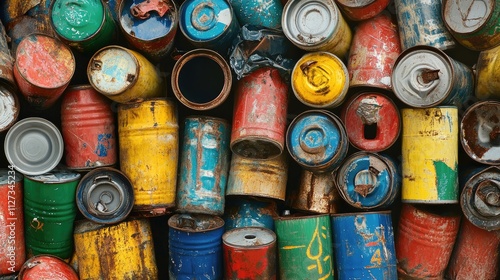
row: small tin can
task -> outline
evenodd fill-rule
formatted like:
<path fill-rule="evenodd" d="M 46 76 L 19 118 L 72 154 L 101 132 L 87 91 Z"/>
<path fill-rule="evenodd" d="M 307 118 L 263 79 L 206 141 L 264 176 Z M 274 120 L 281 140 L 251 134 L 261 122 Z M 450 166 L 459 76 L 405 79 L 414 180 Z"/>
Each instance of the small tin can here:
<path fill-rule="evenodd" d="M 323 110 L 309 110 L 301 113 L 294 118 L 288 127 L 286 135 L 286 142 L 288 150 L 292 158 L 300 165 L 304 168 L 313 172 L 327 172 L 332 171 L 338 167 L 347 154 L 349 145 L 346 130 L 339 117 L 329 111 Z"/>
<path fill-rule="evenodd" d="M 208 110 L 219 106 L 225 101 L 231 92 L 232 82 L 232 75 L 231 68 L 223 57 L 215 51 L 207 49 L 194 49 L 184 54 L 174 65 L 171 76 L 171 84 L 174 95 L 184 106 L 194 110 Z"/>
<path fill-rule="evenodd" d="M 225 230 L 227 231 L 234 228 L 251 227 L 262 227 L 274 231 L 274 219 L 278 217 L 278 205 L 275 200 L 249 196 L 235 196 L 226 201 L 225 209 L 223 217 L 225 222 Z"/>
<path fill-rule="evenodd" d="M 475 65 L 475 76 L 476 80 L 475 89 L 474 93 L 477 98 L 481 100 L 500 98 L 500 81 L 496 79 L 496 75 L 500 69 L 500 46 L 479 52 L 477 63 Z"/>
<path fill-rule="evenodd" d="M 48 254 L 44 254 L 42 255 L 34 256 L 27 260 L 23 265 L 18 275 L 17 279 L 22 280 L 29 280 L 52 279 L 79 280 L 78 275 L 74 269 L 62 259 L 56 256 Z"/>
<path fill-rule="evenodd" d="M 282 24 L 283 33 L 293 44 L 299 48 L 310 52 L 317 51 L 326 51 L 331 53 L 342 59 L 344 59 L 348 53 L 352 39 L 352 32 L 337 6 L 333 0 L 289 0 L 283 9 Z"/>
<path fill-rule="evenodd" d="M 281 26 L 281 22 L 283 10 L 283 4 L 278 0 L 270 0 L 266 1 L 258 0 L 228 0 L 233 9 L 238 21 L 241 26 L 248 24 L 249 25 L 254 25 L 272 29 L 279 29 Z"/>
<path fill-rule="evenodd" d="M 356 21 L 361 21 L 373 18 L 381 13 L 389 4 L 390 0 L 364 0 L 360 1 L 352 0 L 336 0 L 338 7 L 342 10 L 344 14 L 349 20 Z"/>
<path fill-rule="evenodd" d="M 236 228 L 225 232 L 222 237 L 222 244 L 224 268 L 226 279 L 240 280 L 245 279 L 263 279 L 272 280 L 276 279 L 277 269 L 277 261 L 276 234 L 271 230 L 259 227 L 244 227 L 242 228 Z"/>
<path fill-rule="evenodd" d="M 298 100 L 309 107 L 320 108 L 333 108 L 338 106 L 343 102 L 349 87 L 349 80 L 348 71 L 342 60 L 333 54 L 326 52 L 310 52 L 303 55 L 296 63 L 292 71 L 291 78 L 292 89 L 295 96 Z"/>
<path fill-rule="evenodd" d="M 166 94 L 162 90 L 162 81 L 157 69 L 141 54 L 132 50 L 116 45 L 109 45 L 95 52 L 88 64 L 87 71 L 88 79 L 90 83 L 96 90 L 110 99 L 119 103 L 131 103 L 149 98 L 164 96 Z"/>

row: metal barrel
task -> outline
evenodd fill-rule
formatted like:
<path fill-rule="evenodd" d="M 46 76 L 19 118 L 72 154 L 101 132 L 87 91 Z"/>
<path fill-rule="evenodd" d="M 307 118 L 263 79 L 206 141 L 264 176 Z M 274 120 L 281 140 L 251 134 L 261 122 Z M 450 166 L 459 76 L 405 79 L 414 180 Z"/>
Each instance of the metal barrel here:
<path fill-rule="evenodd" d="M 382 211 L 380 212 L 348 213 L 336 214 L 332 215 L 331 219 L 333 234 L 333 247 L 335 252 L 336 268 L 338 279 L 369 279 L 388 280 L 397 279 L 397 263 L 395 251 L 395 245 L 394 234 L 391 215 L 391 211 Z"/>
<path fill-rule="evenodd" d="M 168 219 L 169 235 L 169 279 L 199 279 L 203 278 L 208 279 L 222 279 L 223 271 L 222 238 L 224 231 L 224 220 L 218 216 L 214 216 L 201 214 L 175 214 Z"/>
<path fill-rule="evenodd" d="M 495 79 L 496 75 L 500 69 L 500 61 L 499 57 L 500 51 L 500 46 L 479 52 L 477 62 L 475 65 L 475 89 L 474 93 L 476 98 L 480 100 L 492 99 L 500 97 L 500 82 Z"/>
<path fill-rule="evenodd" d="M 162 81 L 158 71 L 151 62 L 146 59 L 143 55 L 130 49 L 115 45 L 109 45 L 95 52 L 89 62 L 87 68 L 87 74 L 89 82 L 96 90 L 110 99 L 119 103 L 131 103 L 150 98 L 165 96 L 162 87 Z"/>
<path fill-rule="evenodd" d="M 499 177 L 500 173 L 500 167 L 496 166 L 492 166 L 476 172 L 464 183 L 460 199 L 460 205 L 465 216 L 471 223 L 480 228 L 489 231 L 500 230 L 500 213 L 499 209 L 500 205 L 500 181 Z"/>
<path fill-rule="evenodd" d="M 292 91 L 297 99 L 304 104 L 310 107 L 319 108 L 332 108 L 337 107 L 343 102 L 349 87 L 349 77 L 347 68 L 341 59 L 335 55 L 327 52 L 310 52 L 303 55 L 296 63 L 292 71 L 291 78 Z"/>
<path fill-rule="evenodd" d="M 73 268 L 62 259 L 56 256 L 48 254 L 33 256 L 24 263 L 18 275 L 17 279 L 22 280 L 54 279 L 79 280 L 78 275 Z"/>
<path fill-rule="evenodd" d="M 468 156 L 479 163 L 491 165 L 500 165 L 500 147 L 498 144 L 500 140 L 500 110 L 500 102 L 491 100 L 489 101 L 480 101 L 470 105 L 462 115 L 460 123 L 460 138 L 461 144 Z"/>
<path fill-rule="evenodd" d="M 401 51 L 400 41 L 396 22 L 391 16 L 389 12 L 384 11 L 376 16 L 358 23 L 355 30 L 349 52 L 347 63 L 347 67 L 349 78 L 349 87 L 367 86 L 372 87 L 390 90 L 392 86 L 391 75 L 393 70 L 393 66 Z M 345 1 L 355 5 L 356 1 Z M 382 1 L 374 0 L 372 4 Z"/>
<path fill-rule="evenodd" d="M 232 124 L 230 148 L 232 152 L 244 157 L 256 159 L 270 159 L 278 156 L 283 152 L 285 143 L 285 134 L 287 122 L 286 118 L 288 102 L 288 85 L 280 75 L 279 71 L 275 68 L 269 67 L 262 67 L 252 72 L 238 81 L 235 91 L 235 97 Z"/>
<path fill-rule="evenodd" d="M 459 229 L 460 218 L 461 216 L 458 211 L 447 212 L 443 210 L 438 214 L 428 209 L 411 204 L 403 203 L 401 209 L 395 240 L 398 274 L 399 278 L 408 279 L 422 278 L 429 279 L 443 279 L 446 268 L 451 256 L 453 248 Z"/>
<path fill-rule="evenodd" d="M 400 169 L 396 162 L 390 156 L 381 154 L 359 151 L 347 157 L 336 171 L 336 186 L 342 198 L 351 206 L 360 209 L 388 208 L 395 202 L 397 197 L 400 193 L 401 185 L 401 174 Z"/>
<path fill-rule="evenodd" d="M 440 204 L 453 203 L 458 203 L 458 110 L 454 107 L 434 107 L 436 108 L 421 109 L 405 108 L 401 110 L 403 123 L 402 136 L 402 194 L 401 200 L 406 203 L 436 203 Z"/>
<path fill-rule="evenodd" d="M 26 259 L 24 231 L 23 196 L 23 175 L 9 168 L 0 168 L 0 216 L 3 217 L 0 221 L 0 246 L 2 249 L 2 253 L 0 256 L 0 275 L 12 274 L 19 271 Z"/>
<path fill-rule="evenodd" d="M 402 50 L 419 45 L 434 47 L 443 50 L 454 48 L 456 44 L 455 40 L 447 28 L 443 20 L 442 13 L 442 0 L 436 0 L 422 1 L 418 0 L 395 0 L 394 2 Z"/>
<path fill-rule="evenodd" d="M 343 13 L 349 20 L 354 21 L 361 21 L 370 19 L 375 17 L 384 11 L 388 6 L 390 2 L 389 0 L 364 0 L 360 1 L 344 0 L 337 0 L 336 2 L 338 6 Z"/>
<path fill-rule="evenodd" d="M 184 119 L 184 132 L 181 147 L 180 170 L 176 196 L 176 211 L 181 212 L 220 215 L 224 214 L 225 198 L 225 192 L 228 179 L 229 166 L 230 162 L 230 151 L 229 146 L 230 126 L 228 122 L 224 119 L 202 116 L 191 116 Z"/>
<path fill-rule="evenodd" d="M 434 47 L 424 46 L 415 46 L 404 51 L 400 54 L 395 63 L 392 74 L 393 88 L 394 94 L 403 102 L 408 105 L 413 107 L 426 108 L 441 105 L 446 105 L 455 106 L 459 108 L 465 107 L 473 95 L 474 85 L 474 75 L 471 69 L 466 65 L 452 58 L 442 51 Z"/>
<path fill-rule="evenodd" d="M 277 29 L 281 27 L 281 22 L 283 10 L 283 4 L 278 0 L 272 0 L 264 2 L 259 0 L 227 0 L 232 7 L 240 25 L 242 26 L 247 24 L 252 25 L 261 26 L 265 28 Z"/>
<path fill-rule="evenodd" d="M 276 201 L 272 199 L 266 199 L 249 196 L 236 196 L 227 200 L 226 203 L 223 218 L 225 222 L 225 230 L 227 231 L 234 228 L 249 227 L 262 227 L 274 231 L 275 228 L 274 223 L 274 219 L 278 217 L 278 205 Z"/>
<path fill-rule="evenodd" d="M 77 209 L 75 201 L 76 189 L 81 176 L 80 174 L 69 170 L 59 169 L 54 169 L 52 172 L 40 175 L 28 176 L 24 176 L 24 224 L 26 249 L 28 257 L 44 254 L 50 254 L 67 260 L 71 257 L 74 247 L 73 236 L 74 222 L 76 217 Z"/>
<path fill-rule="evenodd" d="M 143 53 L 149 58 L 155 61 L 159 61 L 167 56 L 174 46 L 174 41 L 177 31 L 179 23 L 179 13 L 175 1 L 169 0 L 122 0 L 119 4 L 118 19 L 119 25 L 126 40 L 133 48 Z"/>
<path fill-rule="evenodd" d="M 282 28 L 285 35 L 293 44 L 299 48 L 310 52 L 315 51 L 327 51 L 337 56 L 342 59 L 348 54 L 352 39 L 352 31 L 341 13 L 335 2 L 331 0 L 289 0 L 283 9 L 282 22 Z"/>
<path fill-rule="evenodd" d="M 325 279 L 334 280 L 333 251 L 331 223 L 329 215 L 321 214 L 322 215 L 300 216 L 282 216 L 275 220 L 276 232 L 278 244 L 279 273 L 280 279 Z"/>
<path fill-rule="evenodd" d="M 116 24 L 108 7 L 102 0 L 90 0 L 77 2 L 69 0 L 52 0 L 49 15 L 52 26 L 59 39 L 72 48 L 82 52 L 92 53 L 116 40 L 118 30 Z"/>
<path fill-rule="evenodd" d="M 176 104 L 171 100 L 163 98 L 156 98 L 133 104 L 120 104 L 118 108 L 118 125 L 120 169 L 130 180 L 134 188 L 134 212 L 139 212 L 145 215 L 156 215 L 165 214 L 166 210 L 174 207 L 177 181 L 179 138 L 179 130 Z"/>
<path fill-rule="evenodd" d="M 345 131 L 352 146 L 360 150 L 371 152 L 380 152 L 389 149 L 399 138 L 401 130 L 402 124 L 401 116 L 398 108 L 390 97 L 382 93 L 366 91 L 354 95 L 342 105 L 341 118 L 345 126 L 349 128 Z"/>
<path fill-rule="evenodd" d="M 114 114 L 111 109 L 111 104 L 108 99 L 98 92 L 90 85 L 80 85 L 78 86 L 70 86 L 62 96 L 60 117 L 61 121 L 61 132 L 64 140 L 65 160 L 66 165 L 69 169 L 82 170 L 89 170 L 97 167 L 112 166 L 116 164 L 118 160 L 118 149 Z"/>
<path fill-rule="evenodd" d="M 155 257 L 154 245 L 150 223 L 148 219 L 129 219 L 122 222 L 112 225 L 97 224 L 89 220 L 80 220 L 75 223 L 74 239 L 75 241 L 75 251 L 78 261 L 78 269 L 79 279 L 139 279 L 158 280 L 158 270 Z"/>
<path fill-rule="evenodd" d="M 243 157 L 236 154 L 232 154 L 230 165 L 226 195 L 242 195 L 267 198 L 275 199 L 283 201 L 285 200 L 288 175 L 288 161 L 286 153 L 282 153 L 281 155 L 275 158 L 262 160 L 257 160 Z"/>
<path fill-rule="evenodd" d="M 332 171 L 338 167 L 347 154 L 349 145 L 347 137 L 346 130 L 339 117 L 329 111 L 323 110 L 308 110 L 301 113 L 294 118 L 288 127 L 286 135 L 286 142 L 288 150 L 292 158 L 300 165 L 304 168 L 313 172 L 327 172 Z"/>
<path fill-rule="evenodd" d="M 22 39 L 17 48 L 15 55 L 14 74 L 15 80 L 20 92 L 30 105 L 39 110 L 45 110 L 52 106 L 57 101 L 69 84 L 76 69 L 76 61 L 70 48 L 55 38 L 42 34 L 30 34 Z"/>
<path fill-rule="evenodd" d="M 76 203 L 79 210 L 84 217 L 96 223 L 111 224 L 121 222 L 130 214 L 134 205 L 133 187 L 129 179 L 119 170 L 107 167 L 100 167 L 89 172 L 83 176 L 78 185 L 76 192 Z"/>
<path fill-rule="evenodd" d="M 277 271 L 277 261 L 276 234 L 271 230 L 259 227 L 244 227 L 233 229 L 225 232 L 222 237 L 223 262 L 226 279 L 240 280 L 247 279 L 271 280 L 276 279 Z"/>
<path fill-rule="evenodd" d="M 232 74 L 230 66 L 222 56 L 213 50 L 205 49 L 194 49 L 182 55 L 180 59 L 176 61 L 172 70 L 171 81 L 172 89 L 175 97 L 185 106 L 194 110 L 208 110 L 219 106 L 225 101 L 231 92 L 232 82 Z"/>

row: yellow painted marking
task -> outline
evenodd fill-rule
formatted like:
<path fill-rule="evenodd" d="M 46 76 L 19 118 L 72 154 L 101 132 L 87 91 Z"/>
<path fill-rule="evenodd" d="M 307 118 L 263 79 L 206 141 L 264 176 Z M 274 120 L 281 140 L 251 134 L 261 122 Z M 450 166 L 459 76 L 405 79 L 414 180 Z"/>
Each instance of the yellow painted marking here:
<path fill-rule="evenodd" d="M 314 264 L 312 265 L 310 265 L 306 268 L 309 270 L 314 269 L 318 266 Z"/>
<path fill-rule="evenodd" d="M 323 257 L 323 261 L 325 262 L 330 259 L 330 257 L 328 254 L 327 257 L 326 255 L 324 259 Z"/>
<path fill-rule="evenodd" d="M 294 249 L 307 247 L 304 245 L 298 245 L 296 246 L 286 246 L 282 247 L 282 249 L 289 250 Z"/>

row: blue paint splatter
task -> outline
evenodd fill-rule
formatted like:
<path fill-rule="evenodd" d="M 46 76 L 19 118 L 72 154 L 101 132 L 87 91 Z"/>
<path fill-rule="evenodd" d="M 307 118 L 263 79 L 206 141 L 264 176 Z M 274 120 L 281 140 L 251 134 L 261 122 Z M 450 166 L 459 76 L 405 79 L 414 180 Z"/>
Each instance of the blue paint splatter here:
<path fill-rule="evenodd" d="M 94 153 L 101 157 L 103 157 L 107 156 L 108 149 L 112 148 L 111 147 L 111 145 L 110 140 L 112 136 L 109 132 L 108 134 L 99 134 L 97 138 L 98 142 L 95 150 Z"/>

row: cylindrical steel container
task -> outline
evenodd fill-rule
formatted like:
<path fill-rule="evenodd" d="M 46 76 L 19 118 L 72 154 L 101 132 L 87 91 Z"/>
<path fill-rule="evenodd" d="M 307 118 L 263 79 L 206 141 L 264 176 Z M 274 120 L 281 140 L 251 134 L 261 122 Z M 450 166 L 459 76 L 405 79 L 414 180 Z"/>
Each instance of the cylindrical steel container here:
<path fill-rule="evenodd" d="M 20 271 L 17 279 L 22 280 L 46 280 L 50 279 L 73 280 L 78 280 L 80 279 L 74 269 L 62 259 L 52 255 L 48 254 L 33 256 L 25 262 Z"/>
<path fill-rule="evenodd" d="M 225 279 L 240 280 L 272 280 L 276 279 L 277 267 L 276 234 L 271 230 L 259 227 L 244 227 L 230 230 L 225 232 L 222 237 L 222 244 L 224 267 L 225 275 Z"/>
<path fill-rule="evenodd" d="M 323 110 L 309 110 L 301 113 L 294 118 L 288 127 L 286 138 L 287 147 L 290 154 L 295 161 L 304 168 L 313 172 L 327 172 L 332 171 L 338 167 L 347 154 L 348 150 L 349 142 L 347 138 L 346 130 L 339 117 L 329 111 Z"/>
<path fill-rule="evenodd" d="M 339 8 L 343 11 L 345 16 L 349 19 L 353 21 L 360 21 L 370 19 L 380 14 L 389 4 L 390 0 L 364 0 L 360 1 L 352 0 L 337 0 L 335 1 Z"/>
<path fill-rule="evenodd" d="M 364 209 L 386 208 L 390 207 L 395 201 L 400 192 L 401 186 L 401 174 L 400 169 L 394 159 L 387 155 L 362 151 L 352 154 L 344 160 L 336 172 L 336 186 L 342 198 L 350 205 L 356 208 L 366 210 Z"/>
<path fill-rule="evenodd" d="M 75 201 L 76 189 L 81 176 L 80 174 L 72 171 L 59 169 L 54 169 L 53 171 L 41 175 L 24 177 L 24 223 L 26 250 L 29 257 L 42 254 L 47 254 L 54 255 L 63 259 L 69 259 L 73 251 L 73 224 L 76 217 L 77 209 Z"/>
<path fill-rule="evenodd" d="M 278 156 L 283 152 L 285 143 L 285 134 L 287 123 L 286 119 L 288 102 L 288 85 L 280 75 L 276 68 L 267 67 L 263 67 L 253 71 L 248 75 L 239 80 L 235 92 L 235 98 L 233 114 L 230 146 L 232 152 L 244 157 L 256 159 L 270 159 Z"/>
<path fill-rule="evenodd" d="M 460 44 L 474 51 L 480 51 L 492 48 L 500 45 L 500 34 L 497 30 L 500 19 L 500 3 L 494 0 L 474 1 L 460 1 L 444 0 L 442 10 L 443 20 L 448 30 Z"/>
<path fill-rule="evenodd" d="M 402 123 L 400 113 L 398 108 L 394 102 L 386 95 L 382 93 L 372 92 L 363 92 L 354 95 L 347 101 L 342 106 L 341 118 L 345 126 L 350 128 L 346 130 L 349 141 L 355 148 L 370 152 L 378 152 L 383 151 L 391 147 L 399 139 Z"/>
<path fill-rule="evenodd" d="M 74 239 L 75 241 L 75 251 L 78 261 L 78 271 L 80 279 L 96 280 L 103 279 L 139 279 L 158 280 L 158 270 L 155 258 L 154 243 L 150 223 L 148 219 L 132 219 L 113 225 L 107 225 L 97 224 L 87 220 L 78 221 L 75 225 Z"/>
<path fill-rule="evenodd" d="M 134 204 L 133 187 L 129 179 L 119 170 L 107 167 L 100 167 L 89 172 L 83 176 L 78 185 L 76 192 L 76 203 L 80 212 L 86 218 L 96 223 L 111 224 L 123 221 L 130 213 Z"/>
<path fill-rule="evenodd" d="M 50 8 L 50 21 L 56 34 L 64 43 L 81 52 L 92 53 L 103 47 L 112 43 L 116 40 L 118 30 L 115 22 L 107 5 L 101 0 L 87 0 L 83 1 L 63 0 L 52 0 Z"/>
<path fill-rule="evenodd" d="M 76 68 L 76 61 L 69 47 L 52 37 L 42 34 L 30 34 L 22 39 L 18 46 L 15 56 L 14 75 L 16 82 L 20 92 L 32 107 L 43 110 L 52 106 L 62 94 L 69 84 L 72 78 Z"/>
<path fill-rule="evenodd" d="M 314 215 L 312 216 L 284 216 L 275 220 L 276 232 L 278 244 L 279 274 L 280 279 L 315 279 L 334 280 L 333 251 L 331 223 L 329 215 Z"/>
<path fill-rule="evenodd" d="M 285 35 L 293 44 L 299 48 L 310 52 L 317 51 L 327 51 L 337 56 L 343 60 L 348 53 L 352 38 L 352 32 L 337 6 L 333 0 L 289 0 L 283 9 L 282 22 L 282 28 Z"/>
<path fill-rule="evenodd" d="M 464 184 L 460 199 L 461 208 L 466 218 L 473 224 L 478 227 L 489 231 L 500 230 L 500 213 L 499 209 L 500 205 L 500 167 L 496 166 L 492 166 L 477 172 L 468 179 Z"/>
<path fill-rule="evenodd" d="M 310 52 L 303 55 L 296 63 L 291 74 L 291 84 L 294 95 L 298 100 L 309 107 L 322 108 L 333 108 L 338 106 L 343 102 L 349 87 L 349 78 L 347 69 L 342 60 L 333 54 L 326 52 Z"/>
<path fill-rule="evenodd" d="M 175 204 L 175 199 L 177 180 L 179 137 L 179 130 L 176 105 L 172 100 L 158 98 L 150 99 L 134 104 L 122 105 L 118 106 L 118 124 L 119 146 L 120 169 L 130 180 L 134 188 L 134 211 L 152 215 L 159 214 L 165 214 L 167 208 L 173 208 Z"/>
<path fill-rule="evenodd" d="M 228 1 L 232 7 L 240 25 L 242 26 L 247 24 L 252 25 L 261 26 L 265 28 L 278 29 L 281 27 L 281 23 L 283 10 L 283 4 L 278 0 L 271 0 L 267 1 L 257 0 L 228 0 Z"/>
<path fill-rule="evenodd" d="M 499 144 L 500 138 L 500 102 L 496 101 L 479 101 L 469 106 L 463 114 L 460 124 L 460 140 L 463 148 L 470 158 L 482 164 L 496 165 L 500 165 L 500 148 Z"/>
<path fill-rule="evenodd" d="M 335 254 L 337 276 L 339 280 L 348 279 L 366 279 L 389 280 L 397 279 L 397 263 L 395 251 L 395 245 L 394 234 L 390 211 L 353 213 L 335 214 L 331 216 L 333 243 Z"/>
<path fill-rule="evenodd" d="M 207 49 L 196 49 L 188 52 L 181 56 L 176 62 L 172 70 L 171 79 L 171 84 L 174 95 L 184 106 L 194 110 L 207 110 L 212 109 L 222 104 L 230 94 L 232 85 L 232 77 L 231 68 L 223 57 L 215 51 Z"/>
<path fill-rule="evenodd" d="M 439 105 L 452 105 L 460 108 L 465 107 L 473 95 L 474 85 L 474 75 L 471 69 L 466 65 L 456 60 L 437 48 L 424 46 L 417 46 L 408 49 L 400 54 L 395 63 L 392 74 L 393 90 L 396 96 L 403 102 L 409 106 L 423 108 L 433 107 Z"/>
<path fill-rule="evenodd" d="M 179 19 L 179 15 L 175 1 L 169 0 L 151 0 L 147 1 L 141 0 L 122 0 L 119 4 L 118 20 L 122 33 L 127 41 L 134 49 L 143 53 L 149 58 L 158 61 L 166 57 L 172 49 L 174 45 L 174 41 L 178 26 Z"/>
<path fill-rule="evenodd" d="M 225 230 L 227 231 L 234 228 L 249 227 L 263 227 L 274 231 L 274 219 L 278 217 L 278 206 L 276 200 L 269 199 L 255 198 L 251 196 L 241 196 L 237 197 L 233 197 L 227 200 L 223 217 L 225 222 Z"/>
<path fill-rule="evenodd" d="M 103 166 L 111 166 L 116 164 L 118 159 L 118 146 L 116 142 L 115 116 L 111 109 L 110 100 L 106 98 L 89 85 L 70 86 L 62 97 L 61 106 L 61 130 L 64 142 L 66 166 L 70 169 L 85 170 Z"/>
<path fill-rule="evenodd" d="M 356 26 L 351 45 L 347 62 L 347 67 L 349 75 L 349 87 L 365 86 L 386 89 L 390 90 L 392 85 L 391 77 L 393 69 L 393 65 L 401 52 L 400 41 L 396 23 L 388 12 L 383 12 L 373 18 L 360 22 Z M 358 1 L 348 1 L 353 3 Z"/>
<path fill-rule="evenodd" d="M 397 263 L 399 277 L 415 279 L 443 279 L 446 267 L 450 259 L 455 241 L 459 228 L 460 218 L 460 214 L 455 212 L 447 213 L 442 210 L 437 214 L 423 208 L 419 208 L 411 204 L 403 203 L 401 209 L 398 227 L 395 239 Z"/>
<path fill-rule="evenodd" d="M 402 201 L 408 203 L 434 203 L 441 204 L 458 203 L 458 109 L 453 107 L 434 107 L 436 108 L 421 109 L 405 108 L 401 110 L 403 123 L 402 136 Z"/>
<path fill-rule="evenodd" d="M 168 222 L 169 232 L 169 276 L 171 280 L 182 279 L 222 279 L 223 273 L 222 238 L 224 231 L 224 220 L 217 216 L 198 214 L 193 215 L 185 214 L 175 214 L 169 218 Z"/>
<path fill-rule="evenodd" d="M 87 74 L 90 84 L 99 92 L 114 101 L 121 103 L 131 103 L 153 97 L 166 96 L 162 89 L 162 81 L 160 75 L 154 65 L 138 52 L 115 45 L 109 45 L 95 52 L 89 61 L 87 69 Z"/>
<path fill-rule="evenodd" d="M 225 200 L 225 192 L 227 183 L 230 160 L 229 138 L 230 132 L 230 125 L 226 120 L 218 118 L 199 116 L 190 116 L 185 119 L 184 124 L 184 133 L 181 148 L 180 164 L 181 168 L 178 182 L 176 198 L 176 208 L 177 212 L 198 213 L 216 215 L 222 215 L 224 212 Z"/>
<path fill-rule="evenodd" d="M 479 279 L 498 279 L 498 263 L 500 255 L 500 231 L 489 231 L 476 227 L 467 219 L 462 219 L 459 232 L 457 238 L 451 258 L 449 262 L 446 276 L 450 279 L 458 280 Z"/>
<path fill-rule="evenodd" d="M 342 199 L 335 186 L 333 172 L 319 173 L 315 173 L 305 169 L 302 169 L 298 188 L 296 195 L 291 196 L 291 202 L 290 204 L 293 209 L 301 210 L 314 213 L 323 214 L 329 214 L 338 213 L 340 209 L 339 204 Z"/>
<path fill-rule="evenodd" d="M 226 195 L 243 195 L 270 198 L 285 201 L 288 172 L 288 162 L 286 153 L 282 153 L 281 155 L 275 158 L 262 160 L 257 160 L 243 157 L 236 154 L 232 154 L 230 165 L 228 182 L 227 186 Z"/>
<path fill-rule="evenodd" d="M 487 50 L 482 51 L 479 53 L 477 62 L 475 66 L 475 76 L 476 80 L 474 93 L 477 98 L 481 100 L 500 98 L 500 80 L 496 80 L 497 74 L 500 70 L 500 46 Z"/>
<path fill-rule="evenodd" d="M 394 2 L 402 50 L 419 45 L 430 46 L 443 50 L 454 48 L 456 44 L 454 39 L 443 21 L 442 14 L 442 0 L 431 0 L 427 1 L 413 0 L 395 0 Z"/>
<path fill-rule="evenodd" d="M 23 204 L 23 175 L 11 169 L 2 168 L 0 171 L 0 202 L 0 215 L 3 219 L 0 219 L 0 275 L 12 274 L 20 270 L 26 259 L 25 248 L 24 227 Z"/>

